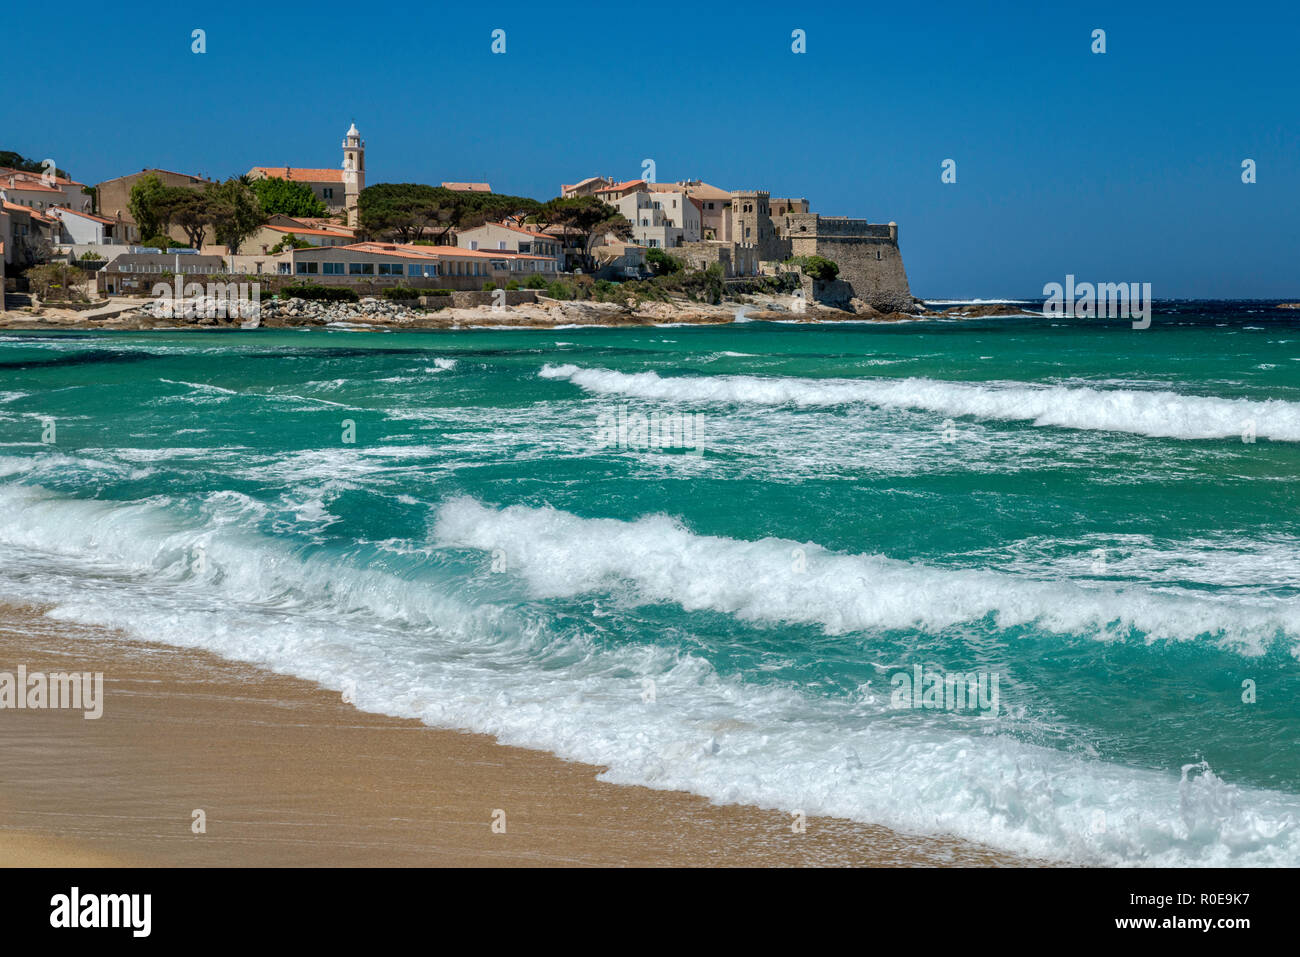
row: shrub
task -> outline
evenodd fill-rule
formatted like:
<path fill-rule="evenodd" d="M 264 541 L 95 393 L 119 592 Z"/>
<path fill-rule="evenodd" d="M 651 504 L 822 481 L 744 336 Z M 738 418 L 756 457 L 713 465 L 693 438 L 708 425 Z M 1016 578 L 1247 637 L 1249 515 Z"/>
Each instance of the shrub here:
<path fill-rule="evenodd" d="M 325 286 L 316 284 L 300 284 L 298 285 L 288 285 L 280 289 L 278 295 L 285 298 L 295 298 L 331 302 L 356 302 L 360 299 L 355 291 L 346 287 Z"/>
<path fill-rule="evenodd" d="M 723 270 L 720 264 L 714 263 L 704 270 L 687 272 L 656 278 L 650 282 L 662 290 L 679 290 L 692 300 L 701 300 L 713 304 L 720 304 L 725 287 Z"/>
<path fill-rule="evenodd" d="M 684 265 L 682 261 L 666 253 L 661 248 L 653 247 L 646 251 L 646 261 L 655 276 L 664 276 L 682 271 Z"/>
<path fill-rule="evenodd" d="M 82 300 L 86 298 L 82 285 L 85 281 L 86 275 L 83 271 L 65 262 L 54 262 L 48 264 L 35 266 L 27 270 L 26 277 L 32 290 L 43 300 Z"/>
<path fill-rule="evenodd" d="M 840 269 L 835 262 L 820 256 L 812 255 L 813 256 L 799 257 L 793 261 L 801 267 L 804 274 L 809 276 L 816 280 L 828 282 L 836 279 Z"/>
<path fill-rule="evenodd" d="M 547 280 L 539 274 L 533 274 L 526 278 L 524 282 L 524 287 L 530 289 L 542 289 L 547 288 Z"/>
<path fill-rule="evenodd" d="M 430 289 L 421 290 L 419 294 L 426 296 L 451 296 L 454 290 L 441 288 L 434 288 Z"/>
<path fill-rule="evenodd" d="M 547 294 L 550 298 L 560 300 L 569 300 L 574 298 L 574 290 L 567 284 L 559 280 L 554 280 L 546 285 Z"/>
<path fill-rule="evenodd" d="M 421 291 L 410 287 L 395 286 L 384 288 L 382 292 L 384 297 L 389 300 L 416 300 L 422 293 Z"/>
<path fill-rule="evenodd" d="M 519 290 L 521 287 L 519 281 L 516 279 L 510 279 L 504 288 L 509 291 Z"/>
<path fill-rule="evenodd" d="M 494 291 L 497 287 L 496 283 L 492 281 L 485 281 L 482 286 L 482 291 Z"/>

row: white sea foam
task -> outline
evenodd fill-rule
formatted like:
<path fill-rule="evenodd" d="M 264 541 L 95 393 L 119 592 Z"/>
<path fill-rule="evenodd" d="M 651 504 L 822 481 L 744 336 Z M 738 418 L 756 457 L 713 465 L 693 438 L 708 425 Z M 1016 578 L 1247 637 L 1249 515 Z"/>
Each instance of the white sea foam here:
<path fill-rule="evenodd" d="M 673 519 L 658 514 L 629 522 L 610 519 L 585 519 L 556 509 L 515 506 L 495 511 L 471 499 L 456 499 L 440 508 L 434 536 L 440 544 L 503 552 L 537 597 L 575 596 L 630 585 L 639 600 L 676 603 L 688 611 L 711 610 L 758 622 L 817 624 L 832 634 L 875 629 L 911 629 L 934 631 L 991 617 L 999 629 L 1032 624 L 1052 632 L 1116 637 L 1138 632 L 1148 641 L 1208 638 L 1248 654 L 1257 654 L 1281 636 L 1300 640 L 1300 602 L 1252 599 L 1221 600 L 1201 592 L 1029 578 L 975 569 L 942 568 L 870 555 L 843 555 L 814 544 L 771 538 L 751 542 L 695 534 Z"/>
<path fill-rule="evenodd" d="M 1167 391 L 1079 388 L 1012 382 L 969 383 L 922 378 L 822 379 L 737 375 L 660 377 L 656 372 L 626 373 L 605 369 L 546 364 L 539 374 L 544 378 L 570 381 L 591 393 L 664 401 L 820 407 L 852 404 L 925 410 L 942 415 L 1009 421 L 1028 421 L 1038 426 L 1121 432 L 1157 437 L 1196 439 L 1238 437 L 1252 423 L 1257 437 L 1300 442 L 1300 403 L 1281 400 L 1254 401 L 1243 399 L 1187 395 Z"/>
<path fill-rule="evenodd" d="M 567 626 L 563 632 L 509 603 L 469 602 L 464 581 L 440 579 L 429 564 L 411 563 L 405 576 L 323 555 L 306 556 L 249 530 L 264 508 L 236 492 L 211 495 L 188 521 L 167 498 L 131 503 L 63 499 L 35 488 L 0 487 L 0 597 L 51 603 L 56 619 L 120 628 L 147 639 L 200 648 L 306 678 L 333 689 L 353 688 L 360 708 L 496 735 L 502 741 L 608 767 L 604 780 L 692 791 L 713 799 L 876 822 L 910 833 L 951 834 L 1027 855 L 1112 864 L 1292 865 L 1300 863 L 1300 799 L 1280 792 L 1233 786 L 1202 765 L 1189 764 L 1181 775 L 1120 766 L 1023 742 L 999 732 L 997 721 L 973 719 L 966 729 L 921 713 L 900 721 L 878 694 L 829 699 L 778 683 L 761 685 L 718 674 L 703 657 L 653 645 L 609 646 Z M 550 555 L 584 574 L 600 574 L 599 564 L 584 569 L 569 540 L 573 527 L 540 528 L 548 538 L 526 562 Z M 492 512 L 469 500 L 445 505 L 440 522 L 468 535 L 493 526 Z M 589 538 L 606 527 L 579 524 L 589 552 L 631 546 L 626 540 Z M 764 566 L 771 543 L 739 543 L 746 556 Z M 539 532 L 507 510 L 503 532 Z M 645 677 L 656 681 L 657 704 L 640 699 Z M 195 544 L 205 548 L 206 568 L 196 572 L 191 557 Z M 718 555 L 705 542 L 688 542 L 701 558 Z M 627 522 L 637 535 L 659 530 Z M 656 560 L 642 544 L 638 558 Z M 715 585 L 704 581 L 699 600 Z"/>

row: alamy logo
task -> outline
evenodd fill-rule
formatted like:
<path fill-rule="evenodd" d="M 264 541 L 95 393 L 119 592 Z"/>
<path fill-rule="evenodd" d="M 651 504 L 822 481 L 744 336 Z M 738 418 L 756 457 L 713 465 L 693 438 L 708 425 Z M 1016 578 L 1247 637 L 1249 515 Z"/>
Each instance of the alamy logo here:
<path fill-rule="evenodd" d="M 914 666 L 912 672 L 899 672 L 890 677 L 894 690 L 891 695 L 891 707 L 902 709 L 971 710 L 985 711 L 996 717 L 999 711 L 999 676 L 985 671 L 965 673 L 948 673 L 931 669 L 927 671 L 919 664 Z"/>
<path fill-rule="evenodd" d="M 1074 275 L 1068 273 L 1065 284 L 1050 282 L 1043 287 L 1043 294 L 1046 298 L 1043 307 L 1043 316 L 1050 318 L 1122 318 L 1133 319 L 1132 328 L 1137 329 L 1150 328 L 1152 303 L 1151 283 L 1076 283 Z"/>
<path fill-rule="evenodd" d="M 82 710 L 84 719 L 93 720 L 100 718 L 103 713 L 103 673 L 56 673 L 28 672 L 26 665 L 20 665 L 16 672 L 0 672 L 0 709 L 29 710 Z"/>
<path fill-rule="evenodd" d="M 158 318 L 229 318 L 260 319 L 260 283 L 208 283 L 204 285 L 196 282 L 187 284 L 178 278 L 174 287 L 169 283 L 158 283 L 151 288 L 151 295 L 155 301 L 153 313 Z"/>
<path fill-rule="evenodd" d="M 55 928 L 130 928 L 136 938 L 148 937 L 151 932 L 151 894 L 83 894 L 74 885 L 68 894 L 54 895 L 50 901 L 51 906 L 50 925 Z"/>
<path fill-rule="evenodd" d="M 621 405 L 616 413 L 604 412 L 598 415 L 596 426 L 596 448 L 641 449 L 684 449 L 688 455 L 699 457 L 703 454 L 704 417 L 702 413 L 662 413 L 657 411 L 649 413 L 629 412 L 627 405 Z"/>

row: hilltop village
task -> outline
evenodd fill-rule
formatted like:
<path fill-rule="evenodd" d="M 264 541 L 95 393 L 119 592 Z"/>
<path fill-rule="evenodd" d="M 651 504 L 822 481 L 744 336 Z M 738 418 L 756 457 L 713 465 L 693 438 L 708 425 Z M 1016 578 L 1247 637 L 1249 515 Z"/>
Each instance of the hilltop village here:
<path fill-rule="evenodd" d="M 548 201 L 495 193 L 487 182 L 367 185 L 367 144 L 354 123 L 343 136 L 339 167 L 256 166 L 224 181 L 152 167 L 87 186 L 60 169 L 6 152 L 0 158 L 0 231 L 8 325 L 70 311 L 82 324 L 151 325 L 162 321 L 212 323 L 205 309 L 161 310 L 151 303 L 162 283 L 177 290 L 254 288 L 267 324 L 347 321 L 456 325 L 477 320 L 549 325 L 558 322 L 732 321 L 739 315 L 798 319 L 913 318 L 921 305 L 912 297 L 898 242 L 898 226 L 813 213 L 806 198 L 778 198 L 761 189 L 725 189 L 697 179 L 667 183 L 593 175 L 565 185 Z"/>

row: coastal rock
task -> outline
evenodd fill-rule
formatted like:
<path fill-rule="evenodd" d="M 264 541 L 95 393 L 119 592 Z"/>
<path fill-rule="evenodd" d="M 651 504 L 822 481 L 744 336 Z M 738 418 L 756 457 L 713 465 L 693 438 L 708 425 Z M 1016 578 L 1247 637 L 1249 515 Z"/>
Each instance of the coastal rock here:
<path fill-rule="evenodd" d="M 882 316 L 881 312 L 873 306 L 861 299 L 855 297 L 850 300 L 850 307 L 855 314 L 860 317 L 871 318 L 878 318 Z"/>
<path fill-rule="evenodd" d="M 1009 304 L 979 304 L 981 305 L 959 306 L 944 310 L 943 315 L 970 318 L 980 318 L 998 316 L 1016 316 L 1025 314 L 1026 310 L 1022 306 Z"/>

